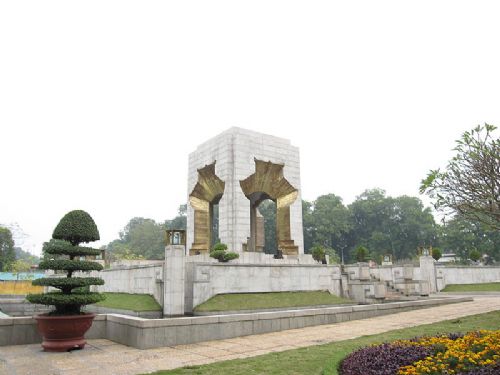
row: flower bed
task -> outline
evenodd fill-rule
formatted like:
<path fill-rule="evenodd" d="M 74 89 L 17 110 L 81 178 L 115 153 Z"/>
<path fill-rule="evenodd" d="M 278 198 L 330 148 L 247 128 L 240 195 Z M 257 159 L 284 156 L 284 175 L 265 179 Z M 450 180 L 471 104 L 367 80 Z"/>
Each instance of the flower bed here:
<path fill-rule="evenodd" d="M 471 332 L 464 335 L 460 334 L 453 334 L 434 337 L 422 337 L 409 340 L 401 340 L 360 349 L 348 355 L 342 362 L 340 366 L 340 374 L 345 375 L 418 375 L 422 374 L 489 375 L 500 374 L 500 330 L 495 331 L 487 331 Z"/>

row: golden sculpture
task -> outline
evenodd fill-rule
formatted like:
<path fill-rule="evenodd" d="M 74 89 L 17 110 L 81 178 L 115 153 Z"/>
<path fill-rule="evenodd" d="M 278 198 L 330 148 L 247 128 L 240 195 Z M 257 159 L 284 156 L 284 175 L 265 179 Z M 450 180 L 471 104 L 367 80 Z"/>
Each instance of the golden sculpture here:
<path fill-rule="evenodd" d="M 297 198 L 298 194 L 298 190 L 291 185 L 283 176 L 283 169 L 284 165 L 254 159 L 255 163 L 255 173 L 240 182 L 240 185 L 246 197 L 250 200 L 251 206 L 250 218 L 251 234 L 247 248 L 250 251 L 262 251 L 260 246 L 257 246 L 259 236 L 257 232 L 258 228 L 257 208 L 261 202 L 267 199 L 273 200 L 277 206 L 277 214 L 276 233 L 278 241 L 278 248 L 286 255 L 298 255 L 298 247 L 291 238 L 290 225 L 290 206 Z"/>
<path fill-rule="evenodd" d="M 225 184 L 222 180 L 215 175 L 215 161 L 198 170 L 198 181 L 189 197 L 189 201 L 194 210 L 194 241 L 188 255 L 193 255 L 200 254 L 204 252 L 209 252 L 212 241 L 212 230 L 213 205 L 218 204 L 224 192 Z"/>

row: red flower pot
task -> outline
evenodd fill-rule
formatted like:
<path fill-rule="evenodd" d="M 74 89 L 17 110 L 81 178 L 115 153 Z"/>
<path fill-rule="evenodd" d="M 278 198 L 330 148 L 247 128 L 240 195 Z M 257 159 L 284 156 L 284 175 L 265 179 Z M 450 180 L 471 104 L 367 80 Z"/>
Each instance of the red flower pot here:
<path fill-rule="evenodd" d="M 59 352 L 67 351 L 73 349 L 83 349 L 86 343 L 84 335 L 89 329 L 96 314 L 89 313 L 85 314 L 64 316 L 59 316 L 39 315 L 35 317 L 39 331 L 43 338 L 42 346 L 44 351 Z"/>

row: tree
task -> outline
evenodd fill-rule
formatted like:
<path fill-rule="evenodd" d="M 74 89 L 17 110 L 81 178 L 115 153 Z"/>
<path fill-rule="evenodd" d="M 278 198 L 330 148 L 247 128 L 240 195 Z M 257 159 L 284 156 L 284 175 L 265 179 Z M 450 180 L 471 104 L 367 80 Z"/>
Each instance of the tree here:
<path fill-rule="evenodd" d="M 315 260 L 318 262 L 325 262 L 326 264 L 326 259 L 325 255 L 326 255 L 324 247 L 323 247 L 320 245 L 316 245 L 311 248 L 311 254 L 314 260 Z"/>
<path fill-rule="evenodd" d="M 437 228 L 429 208 L 425 208 L 420 200 L 415 197 L 402 196 L 395 198 L 387 197 L 384 190 L 378 189 L 372 189 L 364 191 L 349 207 L 352 223 L 350 246 L 353 252 L 353 245 L 361 245 L 370 248 L 375 258 L 379 258 L 388 252 L 392 254 L 395 259 L 411 258 L 417 247 L 433 245 L 437 240 Z"/>
<path fill-rule="evenodd" d="M 79 260 L 83 256 L 93 256 L 100 255 L 100 250 L 78 245 L 99 240 L 99 233 L 94 221 L 86 211 L 76 210 L 66 214 L 57 225 L 50 241 L 44 244 L 43 250 L 46 254 L 63 256 L 67 259 L 51 259 L 40 262 L 39 268 L 45 270 L 60 270 L 66 272 L 66 278 L 54 277 L 41 278 L 33 281 L 33 285 L 48 286 L 58 289 L 60 291 L 41 294 L 29 294 L 26 298 L 29 302 L 34 303 L 55 306 L 55 315 L 79 315 L 81 306 L 98 302 L 105 298 L 101 293 L 87 291 L 90 285 L 104 285 L 104 280 L 94 277 L 73 277 L 73 273 L 77 271 L 99 271 L 103 269 L 99 263 L 86 260 Z"/>
<path fill-rule="evenodd" d="M 500 260 L 500 231 L 492 229 L 479 222 L 470 220 L 460 215 L 457 215 L 448 221 L 441 227 L 440 240 L 440 247 L 446 252 L 451 252 L 455 254 L 465 262 L 469 257 L 470 252 L 475 249 L 484 254 L 487 254 L 491 259 Z"/>
<path fill-rule="evenodd" d="M 110 242 L 106 247 L 109 259 L 164 259 L 164 251 L 165 245 L 164 241 L 166 229 L 186 229 L 186 216 L 187 206 L 182 204 L 179 208 L 178 214 L 174 219 L 166 220 L 162 223 L 157 222 L 153 219 L 137 217 L 131 219 L 119 234 L 120 238 Z"/>
<path fill-rule="evenodd" d="M 479 261 L 481 257 L 481 253 L 478 250 L 474 249 L 470 252 L 469 256 L 471 260 L 475 262 Z"/>
<path fill-rule="evenodd" d="M 10 264 L 9 271 L 16 273 L 26 272 L 30 271 L 31 267 L 30 263 L 24 260 L 19 259 Z"/>
<path fill-rule="evenodd" d="M 325 254 L 329 256 L 329 264 L 338 264 L 342 261 L 341 260 L 338 254 L 335 249 L 331 248 L 325 248 Z"/>
<path fill-rule="evenodd" d="M 358 246 L 355 250 L 354 256 L 358 263 L 359 262 L 365 262 L 368 260 L 369 256 L 369 252 L 367 248 L 363 246 Z"/>
<path fill-rule="evenodd" d="M 493 133 L 496 129 L 494 125 L 484 124 L 464 133 L 460 139 L 456 141 L 456 155 L 449 161 L 445 170 L 431 170 L 426 178 L 421 183 L 420 192 L 429 195 L 434 201 L 434 206 L 446 214 L 456 213 L 465 217 L 470 220 L 480 222 L 496 230 L 500 229 L 500 138 L 494 138 Z"/>
<path fill-rule="evenodd" d="M 16 260 L 21 260 L 25 261 L 29 264 L 32 265 L 36 265 L 39 263 L 40 259 L 39 257 L 32 254 L 27 251 L 25 251 L 19 247 L 14 247 Z"/>
<path fill-rule="evenodd" d="M 316 228 L 314 223 L 313 208 L 313 203 L 302 199 L 302 213 L 303 227 L 304 245 L 304 249 L 306 253 L 310 251 L 311 247 L 313 246 L 314 240 L 316 236 Z"/>
<path fill-rule="evenodd" d="M 322 246 L 325 248 L 338 248 L 343 256 L 348 244 L 349 233 L 351 229 L 350 216 L 350 211 L 342 204 L 342 199 L 334 194 L 327 194 L 319 197 L 312 203 L 303 200 L 303 210 L 304 232 L 306 249 L 313 244 Z"/>
<path fill-rule="evenodd" d="M 260 212 L 264 219 L 264 237 L 265 241 L 264 248 L 264 252 L 268 254 L 276 254 L 278 245 L 277 243 L 276 230 L 276 203 L 269 199 L 262 202 L 258 207 L 259 212 Z"/>
<path fill-rule="evenodd" d="M 0 227 L 0 271 L 7 271 L 15 260 L 15 256 L 14 243 L 11 232 L 8 228 Z"/>
<path fill-rule="evenodd" d="M 164 259 L 164 249 L 165 245 L 164 240 L 166 226 L 151 219 L 136 217 L 131 220 L 120 234 L 121 242 L 134 254 L 143 256 L 146 259 Z"/>
<path fill-rule="evenodd" d="M 187 222 L 187 204 L 182 204 L 184 205 L 180 205 L 178 210 L 178 214 L 174 219 L 168 220 L 165 221 L 165 225 L 166 229 L 170 229 L 175 230 L 173 229 L 182 230 L 186 230 Z"/>

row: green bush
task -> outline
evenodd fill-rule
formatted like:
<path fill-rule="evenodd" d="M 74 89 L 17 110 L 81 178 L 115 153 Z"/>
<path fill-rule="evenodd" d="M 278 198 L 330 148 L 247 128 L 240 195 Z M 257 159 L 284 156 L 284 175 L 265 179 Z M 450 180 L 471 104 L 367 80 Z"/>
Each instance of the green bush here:
<path fill-rule="evenodd" d="M 335 249 L 331 248 L 325 248 L 325 254 L 329 256 L 329 259 L 328 263 L 331 264 L 340 264 L 341 262 L 341 260 L 338 254 Z"/>
<path fill-rule="evenodd" d="M 475 262 L 479 261 L 481 257 L 481 254 L 478 250 L 474 249 L 471 252 L 470 250 L 469 257 L 470 259 Z"/>
<path fill-rule="evenodd" d="M 431 254 L 433 258 L 437 261 L 442 257 L 442 252 L 437 248 L 433 248 L 432 250 L 432 254 Z"/>
<path fill-rule="evenodd" d="M 80 313 L 81 306 L 98 302 L 104 300 L 104 295 L 89 291 L 91 285 L 103 285 L 104 281 L 100 278 L 92 277 L 72 277 L 74 271 L 100 271 L 104 267 L 96 262 L 78 259 L 82 256 L 94 256 L 100 254 L 100 250 L 87 247 L 77 246 L 81 243 L 99 240 L 99 233 L 93 220 L 89 214 L 80 210 L 70 212 L 64 216 L 54 230 L 53 239 L 43 245 L 44 259 L 38 267 L 45 270 L 49 269 L 66 271 L 66 277 L 50 277 L 34 280 L 33 285 L 54 287 L 59 290 L 43 294 L 30 294 L 25 298 L 32 303 L 51 305 L 55 306 L 55 315 L 72 315 Z"/>
<path fill-rule="evenodd" d="M 315 260 L 318 262 L 322 262 L 326 261 L 326 259 L 325 254 L 326 256 L 325 250 L 322 246 L 318 245 L 315 245 L 311 250 L 311 254 L 314 260 Z"/>
<path fill-rule="evenodd" d="M 226 252 L 225 250 L 214 250 L 210 252 L 210 257 L 214 258 L 222 262 L 224 261 L 224 259 Z"/>
<path fill-rule="evenodd" d="M 229 252 L 225 254 L 224 259 L 225 262 L 235 259 L 239 258 L 239 254 L 238 254 L 234 252 Z"/>
<path fill-rule="evenodd" d="M 362 246 L 358 246 L 355 250 L 355 259 L 359 262 L 364 262 L 368 261 L 369 255 L 368 249 L 366 247 Z"/>
<path fill-rule="evenodd" d="M 222 250 L 224 251 L 227 250 L 227 245 L 223 243 L 219 243 L 221 242 L 217 243 L 216 243 L 213 248 L 213 251 Z"/>
<path fill-rule="evenodd" d="M 90 215 L 86 212 L 82 210 L 75 210 L 66 214 L 60 221 L 54 230 L 52 237 L 54 239 L 64 240 L 69 242 L 75 246 L 81 243 L 86 243 L 96 241 L 100 239 L 99 233 L 96 224 Z"/>
<path fill-rule="evenodd" d="M 227 252 L 227 245 L 222 243 L 217 243 L 214 247 L 212 251 L 210 253 L 210 257 L 216 259 L 220 262 L 227 262 L 231 260 L 235 259 L 239 257 L 239 254 L 238 254 L 234 252 Z"/>

